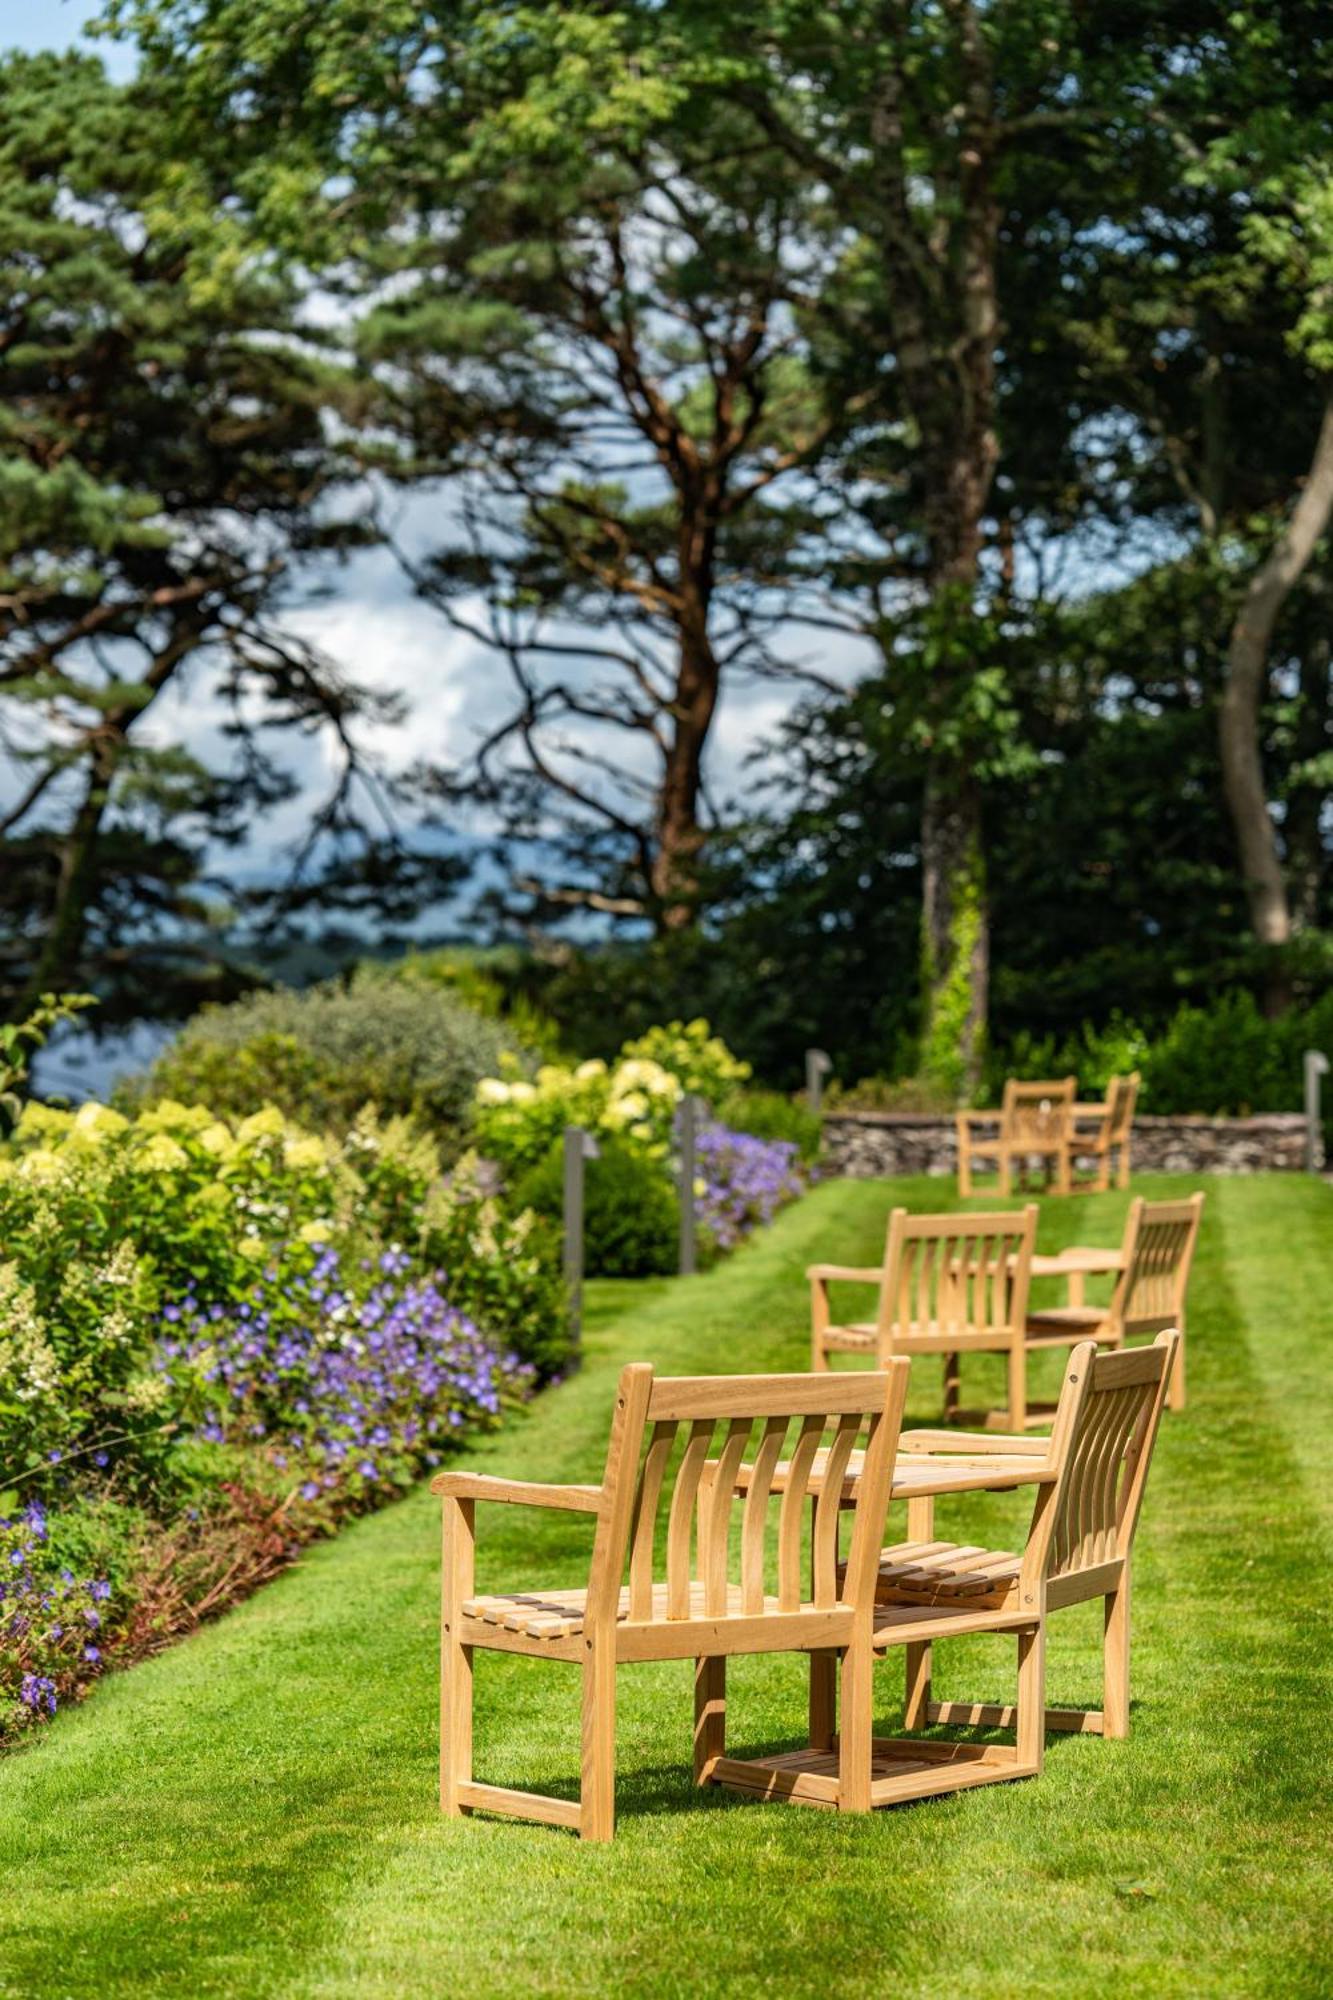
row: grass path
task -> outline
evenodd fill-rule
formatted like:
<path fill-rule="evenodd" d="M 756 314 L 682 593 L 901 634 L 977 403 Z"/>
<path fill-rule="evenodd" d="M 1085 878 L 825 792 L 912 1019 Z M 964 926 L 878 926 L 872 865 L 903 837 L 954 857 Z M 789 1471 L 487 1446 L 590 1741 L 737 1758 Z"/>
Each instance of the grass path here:
<path fill-rule="evenodd" d="M 1330 1516 L 1333 1188 L 1278 1177 L 1212 1183 L 1193 1290 L 1190 1409 L 1165 1429 L 1140 1535 L 1132 1740 L 1052 1739 L 1043 1780 L 853 1819 L 694 1793 L 689 1780 L 690 1682 L 685 1665 L 641 1668 L 620 1677 L 618 1835 L 610 1849 L 584 1849 L 566 1835 L 501 1821 L 441 1822 L 434 1811 L 437 1511 L 425 1492 L 354 1527 L 214 1628 L 104 1687 L 0 1770 L 0 1997 L 10 2000 L 170 1995 L 195 2000 L 399 2000 L 407 1994 L 1094 1995 L 1116 1984 L 1151 1995 L 1311 1995 L 1329 1992 L 1328 1847 Z M 615 1368 L 634 1357 L 675 1373 L 804 1366 L 807 1260 L 875 1261 L 889 1197 L 938 1206 L 940 1183 L 826 1184 L 730 1262 L 700 1280 L 591 1287 L 586 1369 L 471 1458 L 485 1467 L 555 1480 L 599 1475 Z M 499 1782 L 571 1791 L 577 1763 L 577 1683 L 558 1666 L 479 1657 L 478 1773 Z M 479 1513 L 481 1586 L 578 1580 L 587 1570 L 587 1523 L 497 1508 Z M 801 1738 L 805 1685 L 798 1661 L 739 1662 L 733 1677 L 733 1734 L 741 1752 Z M 1052 1624 L 1052 1698 L 1095 1699 L 1095 1615 L 1085 1608 Z M 1116 1238 L 1124 1196 L 1046 1204 L 1040 1245 Z M 944 1690 L 985 1694 L 1005 1688 L 1010 1649 L 975 1641 L 940 1655 Z M 1021 1502 L 995 1495 L 958 1502 L 943 1518 L 978 1539 L 1022 1534 Z M 935 1373 L 917 1366 L 910 1408 L 917 1419 L 937 1414 Z M 968 1371 L 964 1395 L 999 1393 L 989 1358 Z M 900 1697 L 899 1673 L 883 1669 L 879 1708 L 892 1718 Z"/>

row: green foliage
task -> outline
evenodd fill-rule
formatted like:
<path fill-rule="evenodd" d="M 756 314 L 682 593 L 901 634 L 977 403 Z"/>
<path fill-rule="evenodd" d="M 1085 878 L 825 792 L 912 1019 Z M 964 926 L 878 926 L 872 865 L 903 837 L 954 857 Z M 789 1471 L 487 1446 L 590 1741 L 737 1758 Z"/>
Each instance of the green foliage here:
<path fill-rule="evenodd" d="M 1303 1109 L 1303 1054 L 1308 1048 L 1333 1053 L 1333 993 L 1308 1008 L 1296 1008 L 1276 1019 L 1264 1016 L 1248 991 L 1228 992 L 1209 1006 L 1183 1005 L 1156 1034 L 1116 1012 L 1102 1028 L 1089 1025 L 1066 1037 L 1018 1037 L 993 1058 L 990 1087 L 994 1097 L 1005 1074 L 1031 1077 L 1076 1074 L 1084 1095 L 1101 1094 L 1110 1076 L 1138 1069 L 1143 1079 L 1139 1108 L 1148 1113 L 1232 1115 Z"/>
<path fill-rule="evenodd" d="M 679 1198 L 661 1162 L 646 1155 L 641 1149 L 614 1138 L 599 1141 L 599 1156 L 585 1167 L 585 1267 L 589 1275 L 631 1278 L 672 1274 L 677 1268 L 679 1249 Z M 517 1185 L 516 1200 L 555 1220 L 561 1215 L 563 1200 L 563 1153 L 557 1145 Z"/>
<path fill-rule="evenodd" d="M 55 1026 L 96 1003 L 91 995 L 45 993 L 40 996 L 37 1005 L 18 1023 L 0 1026 L 0 1121 L 15 1122 L 22 1111 L 21 1087 L 26 1084 L 33 1054 L 45 1044 Z"/>
<path fill-rule="evenodd" d="M 547 1060 L 557 1060 L 562 1053 L 558 1026 L 502 976 L 513 970 L 519 955 L 511 948 L 497 947 L 489 951 L 443 947 L 428 951 L 413 951 L 393 963 L 366 962 L 361 970 L 367 978 L 377 977 L 444 989 L 481 1017 L 502 1022 L 508 1032 L 522 1048 Z"/>
<path fill-rule="evenodd" d="M 452 1304 L 546 1378 L 560 1373 L 571 1354 L 571 1323 L 562 1267 L 562 1238 L 558 1219 L 519 1198 L 501 1200 L 486 1183 L 473 1157 L 464 1155 L 445 1182 L 436 1181 L 424 1203 L 420 1221 L 420 1252 L 427 1266 L 441 1274 L 441 1285 Z"/>
<path fill-rule="evenodd" d="M 504 1056 L 518 1059 L 518 1045 L 504 1026 L 477 1013 L 443 985 L 385 980 L 361 971 L 348 986 L 332 983 L 303 991 L 277 989 L 203 1011 L 127 1094 L 131 1102 L 163 1098 L 202 1099 L 224 1115 L 235 1115 L 266 1101 L 314 1130 L 347 1131 L 365 1104 L 418 1120 L 448 1153 L 461 1151 L 476 1083 L 496 1070 Z"/>
<path fill-rule="evenodd" d="M 802 1102 L 776 1091 L 748 1087 L 730 1092 L 713 1105 L 719 1122 L 725 1127 L 762 1139 L 788 1142 L 796 1147 L 801 1159 L 813 1162 L 821 1148 L 822 1119 Z"/>
<path fill-rule="evenodd" d="M 664 1026 L 651 1028 L 635 1040 L 623 1045 L 621 1060 L 655 1063 L 675 1077 L 684 1093 L 698 1095 L 716 1110 L 724 1094 L 747 1082 L 752 1073 L 750 1064 L 736 1059 L 720 1037 L 711 1034 L 707 1020 L 698 1017 L 686 1023 L 675 1019 Z"/>

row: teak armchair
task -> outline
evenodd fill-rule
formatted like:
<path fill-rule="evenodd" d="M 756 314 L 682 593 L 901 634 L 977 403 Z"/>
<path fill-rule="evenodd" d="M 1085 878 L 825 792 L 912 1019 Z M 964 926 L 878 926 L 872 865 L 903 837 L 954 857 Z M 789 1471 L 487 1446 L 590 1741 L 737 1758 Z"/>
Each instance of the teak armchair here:
<path fill-rule="evenodd" d="M 1137 1071 L 1125 1076 L 1114 1076 L 1109 1079 L 1104 1102 L 1074 1103 L 1072 1107 L 1073 1124 L 1071 1186 L 1076 1189 L 1088 1188 L 1100 1192 L 1108 1191 L 1111 1185 L 1112 1155 L 1116 1155 L 1116 1186 L 1127 1190 L 1130 1182 L 1132 1125 L 1141 1079 Z M 1080 1176 L 1075 1169 L 1080 1158 L 1091 1158 L 1096 1164 L 1092 1176 Z M 1080 1119 L 1090 1123 L 1095 1118 L 1099 1123 L 1095 1134 L 1080 1137 L 1077 1128 Z"/>
<path fill-rule="evenodd" d="M 1149 1347 L 1107 1353 L 1084 1341 L 1069 1356 L 1057 1417 L 1046 1451 L 1051 1483 L 1040 1489 L 1023 1554 L 933 1540 L 928 1519 L 925 1538 L 885 1548 L 878 1575 L 875 1649 L 906 1635 L 907 1650 L 907 1728 L 936 1724 L 1019 1728 L 1019 1762 L 1023 1762 L 1023 1688 L 1016 1706 L 931 1699 L 931 1646 L 913 1635 L 909 1624 L 886 1633 L 881 1618 L 911 1621 L 929 1606 L 942 1617 L 1041 1609 L 1042 1615 L 1100 1597 L 1104 1599 L 1103 1706 L 1100 1710 L 1046 1708 L 1044 1728 L 1121 1737 L 1129 1734 L 1131 1554 L 1147 1477 L 1180 1337 L 1167 1329 Z M 942 1457 L 949 1463 L 1004 1464 L 1008 1454 L 1031 1454 L 1034 1440 L 913 1430 L 902 1437 L 903 1454 Z M 812 1659 L 812 1715 L 826 1698 L 813 1685 L 826 1668 Z M 1028 1715 L 1029 1747 L 1039 1745 L 1040 1729 Z M 953 1630 L 981 1629 L 960 1622 Z"/>
<path fill-rule="evenodd" d="M 1173 1410 L 1183 1409 L 1186 1399 L 1186 1308 L 1189 1277 L 1205 1196 L 1198 1193 L 1179 1202 L 1148 1202 L 1140 1197 L 1131 1202 L 1122 1244 L 1121 1264 L 1108 1307 L 1074 1304 L 1030 1311 L 1026 1320 L 1029 1347 L 1054 1346 L 1090 1336 L 1102 1345 L 1119 1346 L 1136 1337 L 1174 1328 L 1179 1336 L 1168 1401 Z"/>
<path fill-rule="evenodd" d="M 1002 1352 L 1007 1358 L 1007 1427 L 1021 1430 L 1028 1420 L 1025 1333 L 1032 1258 L 1038 1215 L 1035 1203 L 1019 1211 L 987 1214 L 911 1215 L 901 1207 L 891 1212 L 883 1266 L 879 1269 L 820 1264 L 806 1271 L 812 1290 L 812 1370 L 827 1371 L 832 1353 L 868 1354 L 881 1368 L 895 1356 L 940 1355 L 944 1362 L 944 1414 L 947 1421 L 958 1416 L 961 1355 L 966 1352 Z M 875 1320 L 834 1325 L 830 1318 L 829 1284 L 850 1281 L 879 1286 Z"/>
<path fill-rule="evenodd" d="M 999 1176 L 998 1193 L 1002 1199 L 1011 1194 L 1014 1167 L 1035 1156 L 1046 1160 L 1055 1193 L 1070 1193 L 1070 1153 L 1076 1079 L 1071 1076 L 1054 1082 L 1007 1080 L 999 1113 L 964 1110 L 956 1113 L 959 1195 L 966 1199 L 973 1194 L 973 1159 L 995 1163 Z M 999 1125 L 994 1137 L 977 1138 L 973 1133 L 977 1124 Z"/>
<path fill-rule="evenodd" d="M 729 1655 L 832 1647 L 868 1668 L 875 1581 L 909 1369 L 902 1360 L 874 1374 L 656 1379 L 646 1363 L 625 1368 L 619 1380 L 604 1476 L 600 1486 L 548 1486 L 447 1471 L 431 1482 L 443 1503 L 441 1807 L 450 1816 L 484 1809 L 544 1821 L 604 1842 L 614 1831 L 616 1670 L 629 1661 L 695 1659 L 695 1771 L 696 1782 L 744 1780 L 748 1767 L 725 1756 L 725 1661 Z M 582 1691 L 581 1787 L 578 1802 L 476 1782 L 472 1774 L 473 1653 L 480 1646 L 578 1667 Z M 477 1500 L 574 1510 L 595 1523 L 587 1588 L 530 1588 L 501 1595 L 477 1595 L 474 1577 L 474 1515 Z M 829 1783 L 828 1803 L 850 1810 L 869 1807 L 867 1748 L 854 1731 Z M 865 1450 L 847 1565 L 837 1563 L 842 1475 L 859 1445 Z M 814 1503 L 811 1571 L 803 1575 L 802 1532 L 812 1469 L 820 1452 L 829 1475 Z M 773 1535 L 773 1473 L 795 1428 Z M 739 1577 L 729 1577 L 733 1510 L 739 1506 Z M 756 1431 L 743 1501 L 736 1486 Z"/>

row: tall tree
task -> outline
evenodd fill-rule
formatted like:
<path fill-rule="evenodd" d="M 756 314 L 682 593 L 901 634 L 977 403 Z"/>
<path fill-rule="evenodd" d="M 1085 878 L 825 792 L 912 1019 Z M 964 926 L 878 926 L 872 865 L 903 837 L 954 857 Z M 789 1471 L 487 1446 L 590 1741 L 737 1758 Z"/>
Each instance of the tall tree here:
<path fill-rule="evenodd" d="M 151 70 L 170 79 L 200 145 L 223 144 L 239 193 L 273 235 L 325 260 L 330 282 L 385 291 L 360 327 L 367 462 L 392 478 L 450 477 L 446 535 L 410 564 L 421 591 L 505 660 L 511 694 L 472 766 L 445 772 L 444 787 L 496 807 L 510 835 L 538 834 L 538 860 L 559 851 L 559 875 L 535 884 L 538 911 L 594 908 L 679 931 L 699 915 L 708 822 L 708 751 L 720 700 L 739 676 L 788 670 L 769 638 L 780 606 L 784 550 L 797 530 L 777 503 L 778 482 L 803 472 L 843 415 L 814 398 L 803 373 L 800 316 L 830 264 L 802 169 L 775 155 L 748 113 L 697 91 L 670 16 L 649 8 L 376 7 L 330 0 L 313 23 L 302 0 L 214 7 L 207 48 L 196 39 L 194 7 L 126 3 L 113 14 L 138 26 Z"/>
<path fill-rule="evenodd" d="M 298 336 L 292 285 L 250 249 L 207 183 L 164 150 L 161 104 L 147 88 L 111 84 L 94 58 L 11 55 L 0 67 L 0 724 L 9 772 L 0 808 L 7 934 L 0 974 L 20 1015 L 32 994 L 114 968 L 131 973 L 134 944 L 191 912 L 190 890 L 205 842 L 240 840 L 253 814 L 291 791 L 261 732 L 328 730 L 343 747 L 342 774 L 322 810 L 325 830 L 347 825 L 357 720 L 372 704 L 311 648 L 285 634 L 277 617 L 294 556 L 338 537 L 321 527 L 315 508 L 335 469 L 321 414 L 333 373 Z M 238 758 L 217 773 L 151 728 L 151 710 L 193 664 L 208 662 L 209 688 L 231 706 Z"/>

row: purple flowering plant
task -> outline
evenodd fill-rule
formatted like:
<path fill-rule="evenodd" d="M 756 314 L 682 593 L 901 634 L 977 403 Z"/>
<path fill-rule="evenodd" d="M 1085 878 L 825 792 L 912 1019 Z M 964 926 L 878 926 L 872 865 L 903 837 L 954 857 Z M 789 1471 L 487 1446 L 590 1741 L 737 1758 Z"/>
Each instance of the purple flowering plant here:
<path fill-rule="evenodd" d="M 55 1713 L 64 1694 L 96 1673 L 102 1657 L 99 1643 L 114 1592 L 106 1577 L 81 1577 L 63 1562 L 53 1547 L 46 1508 L 34 1500 L 0 1519 L 0 1742 Z"/>
<path fill-rule="evenodd" d="M 715 1122 L 702 1126 L 697 1139 L 696 1215 L 719 1250 L 730 1250 L 755 1228 L 770 1222 L 779 1209 L 805 1191 L 810 1177 L 800 1160 L 798 1147 L 792 1142 L 759 1138 Z"/>
<path fill-rule="evenodd" d="M 438 1275 L 424 1277 L 406 1252 L 391 1247 L 372 1259 L 349 1260 L 334 1247 L 314 1245 L 303 1268 L 269 1266 L 242 1300 L 210 1300 L 189 1288 L 164 1326 L 156 1363 L 176 1398 L 195 1412 L 198 1437 L 211 1444 L 244 1444 L 260 1449 L 277 1472 L 293 1482 L 296 1500 L 338 1512 L 368 1504 L 409 1482 L 467 1431 L 490 1427 L 531 1388 L 532 1370 L 489 1340 L 445 1295 Z"/>

